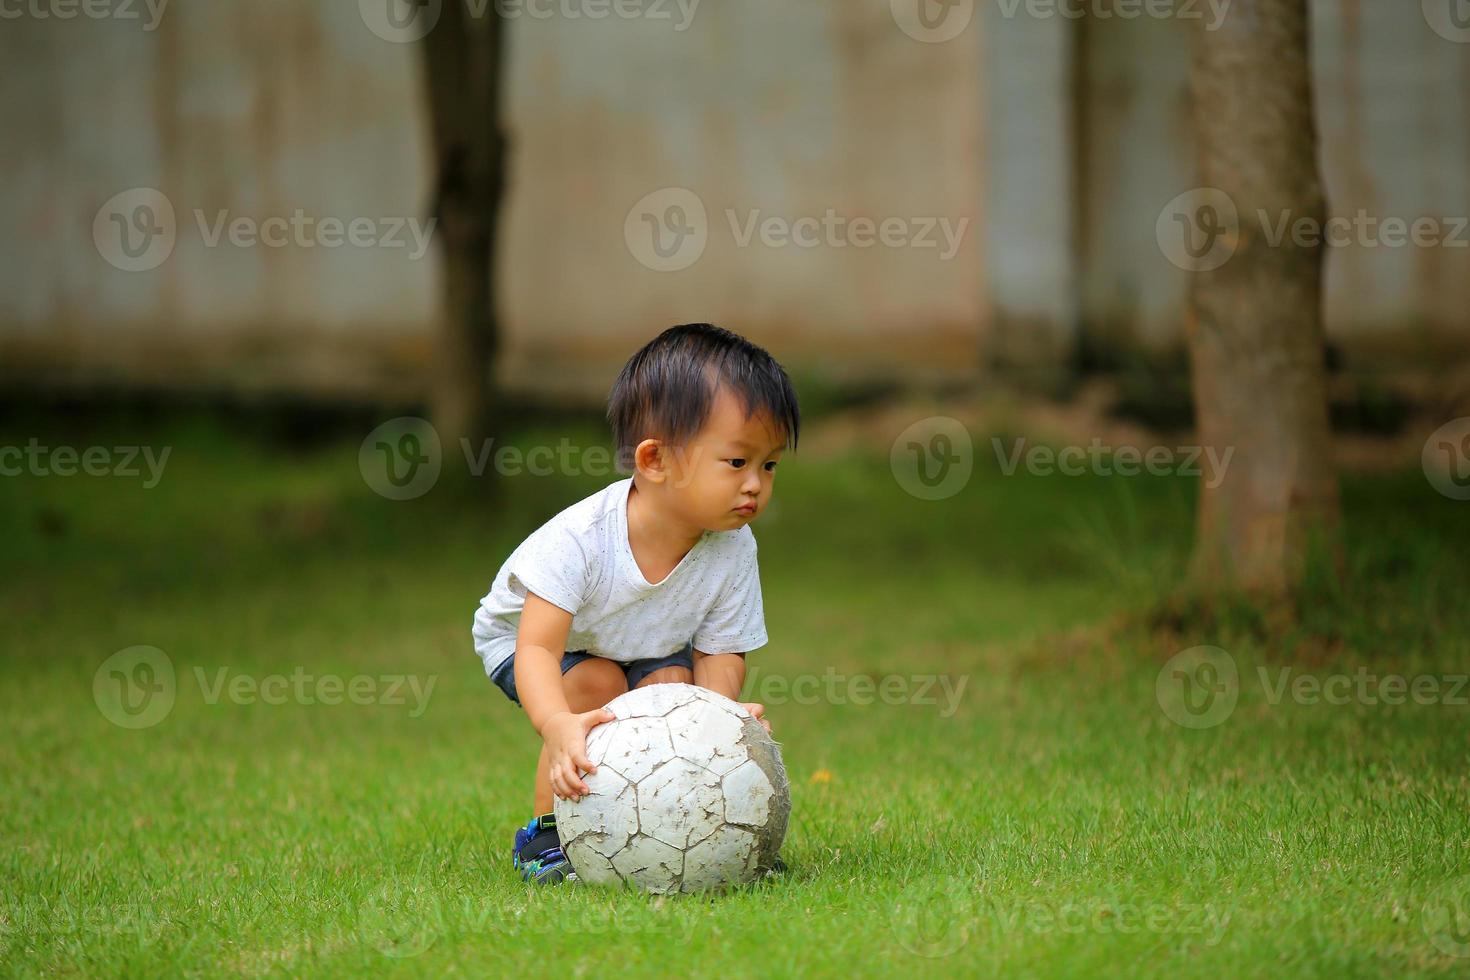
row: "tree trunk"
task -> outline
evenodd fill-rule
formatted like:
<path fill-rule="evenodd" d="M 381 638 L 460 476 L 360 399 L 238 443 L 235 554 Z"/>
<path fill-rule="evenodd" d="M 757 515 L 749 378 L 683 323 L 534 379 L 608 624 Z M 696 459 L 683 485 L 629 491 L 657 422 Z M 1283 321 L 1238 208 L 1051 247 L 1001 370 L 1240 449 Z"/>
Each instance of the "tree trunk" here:
<path fill-rule="evenodd" d="M 437 175 L 432 214 L 445 256 L 442 323 L 432 369 L 430 412 L 447 453 L 457 453 L 459 438 L 478 440 L 491 433 L 498 409 L 492 371 L 498 350 L 498 326 L 495 318 L 493 272 L 495 234 L 504 181 L 505 142 L 500 124 L 504 25 L 493 4 L 485 5 L 483 16 L 471 17 L 463 0 L 444 0 L 439 20 L 422 41 Z"/>
<path fill-rule="evenodd" d="M 1338 497 L 1330 443 L 1321 294 L 1323 251 L 1320 238 L 1275 239 L 1282 218 L 1311 220 L 1319 230 L 1327 212 L 1316 160 L 1317 141 L 1310 70 L 1307 0 L 1235 0 L 1224 24 L 1213 32 L 1194 22 L 1191 86 L 1202 184 L 1227 194 L 1239 217 L 1234 254 L 1217 268 L 1192 274 L 1188 325 L 1195 407 L 1201 443 L 1219 453 L 1234 452 L 1215 488 L 1202 481 L 1194 565 L 1195 578 L 1210 589 L 1232 588 L 1278 596 L 1287 595 L 1300 583 L 1309 552 L 1319 544 L 1335 555 Z"/>

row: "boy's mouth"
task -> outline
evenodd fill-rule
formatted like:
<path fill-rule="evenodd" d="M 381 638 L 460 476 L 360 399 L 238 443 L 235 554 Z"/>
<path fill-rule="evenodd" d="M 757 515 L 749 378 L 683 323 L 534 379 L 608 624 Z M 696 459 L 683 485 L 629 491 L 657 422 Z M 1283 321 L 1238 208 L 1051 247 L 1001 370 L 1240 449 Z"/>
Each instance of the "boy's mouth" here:
<path fill-rule="evenodd" d="M 753 515 L 757 508 L 755 503 L 749 503 L 736 508 L 734 512 L 747 516 Z"/>

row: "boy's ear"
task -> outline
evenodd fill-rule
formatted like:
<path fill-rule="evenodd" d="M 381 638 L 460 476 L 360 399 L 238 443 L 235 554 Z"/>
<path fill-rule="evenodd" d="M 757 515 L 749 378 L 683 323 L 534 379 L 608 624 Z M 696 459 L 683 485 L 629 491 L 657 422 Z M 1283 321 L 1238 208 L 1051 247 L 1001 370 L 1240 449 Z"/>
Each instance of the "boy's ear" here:
<path fill-rule="evenodd" d="M 663 444 L 658 440 L 649 438 L 639 443 L 634 450 L 633 459 L 635 470 L 647 479 L 661 484 L 669 476 Z"/>

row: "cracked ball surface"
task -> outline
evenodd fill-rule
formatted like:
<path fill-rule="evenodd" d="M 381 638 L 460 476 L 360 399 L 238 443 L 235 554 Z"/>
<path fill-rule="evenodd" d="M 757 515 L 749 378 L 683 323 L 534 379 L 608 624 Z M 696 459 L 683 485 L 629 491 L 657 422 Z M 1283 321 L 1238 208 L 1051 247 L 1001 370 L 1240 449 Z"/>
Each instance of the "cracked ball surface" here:
<path fill-rule="evenodd" d="M 698 892 L 753 881 L 772 868 L 785 834 L 790 810 L 790 790 L 778 747 L 761 724 L 733 701 L 717 693 L 688 684 L 657 684 L 625 693 L 606 705 L 616 718 L 590 731 L 586 750 L 597 771 L 585 777 L 590 793 L 580 801 L 555 800 L 555 811 L 563 849 L 580 879 L 590 883 L 624 885 L 655 893 Z"/>

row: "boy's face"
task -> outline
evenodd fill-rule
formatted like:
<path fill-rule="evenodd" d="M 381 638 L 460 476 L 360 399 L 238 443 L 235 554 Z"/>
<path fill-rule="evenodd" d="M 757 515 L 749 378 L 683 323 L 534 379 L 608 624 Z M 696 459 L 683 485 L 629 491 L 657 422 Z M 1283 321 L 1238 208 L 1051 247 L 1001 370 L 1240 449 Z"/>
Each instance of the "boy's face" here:
<path fill-rule="evenodd" d="M 721 385 L 717 390 L 711 412 L 702 430 L 684 447 L 663 447 L 667 499 L 681 520 L 714 531 L 734 530 L 754 520 L 770 502 L 776 466 L 782 454 L 785 441 L 769 415 L 753 414 L 748 419 L 738 397 Z"/>

